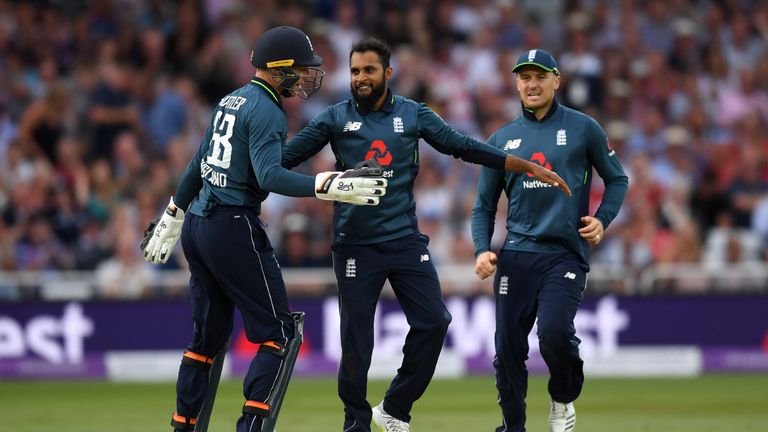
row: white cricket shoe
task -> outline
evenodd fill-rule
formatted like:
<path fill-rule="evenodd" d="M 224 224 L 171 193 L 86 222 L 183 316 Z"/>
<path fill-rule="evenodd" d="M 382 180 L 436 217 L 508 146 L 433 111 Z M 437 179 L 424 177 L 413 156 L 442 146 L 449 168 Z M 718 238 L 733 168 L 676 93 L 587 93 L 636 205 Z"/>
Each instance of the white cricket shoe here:
<path fill-rule="evenodd" d="M 551 403 L 551 409 L 549 417 L 549 432 L 573 432 L 575 428 L 576 415 L 573 403 L 561 403 L 553 400 Z"/>
<path fill-rule="evenodd" d="M 380 404 L 372 408 L 372 419 L 374 424 L 383 432 L 409 432 L 409 425 L 408 423 L 393 417 L 385 412 L 383 408 L 383 400 Z"/>

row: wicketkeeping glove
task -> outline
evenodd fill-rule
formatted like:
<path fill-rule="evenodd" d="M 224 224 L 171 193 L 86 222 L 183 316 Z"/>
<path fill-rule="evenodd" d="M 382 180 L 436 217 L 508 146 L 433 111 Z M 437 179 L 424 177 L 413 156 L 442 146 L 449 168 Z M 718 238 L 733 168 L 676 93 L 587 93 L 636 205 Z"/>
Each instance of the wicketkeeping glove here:
<path fill-rule="evenodd" d="M 357 164 L 355 168 L 340 172 L 323 172 L 316 175 L 315 180 L 315 194 L 319 199 L 336 201 L 358 205 L 378 205 L 380 197 L 386 194 L 387 181 L 383 176 L 383 168 L 374 160 L 368 160 Z"/>
<path fill-rule="evenodd" d="M 145 231 L 144 237 L 140 245 L 145 260 L 150 263 L 157 264 L 166 263 L 172 251 L 181 234 L 184 217 L 184 211 L 175 205 L 172 196 L 167 208 L 159 220 L 153 220 Z"/>

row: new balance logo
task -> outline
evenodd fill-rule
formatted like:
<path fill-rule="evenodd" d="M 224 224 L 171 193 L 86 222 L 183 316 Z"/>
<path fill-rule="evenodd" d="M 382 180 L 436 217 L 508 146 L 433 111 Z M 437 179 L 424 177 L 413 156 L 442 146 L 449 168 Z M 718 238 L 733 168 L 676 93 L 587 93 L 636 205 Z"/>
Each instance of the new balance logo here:
<path fill-rule="evenodd" d="M 342 131 L 343 132 L 352 131 L 356 131 L 360 129 L 362 125 L 362 122 L 354 122 L 348 121 L 345 125 Z"/>
<path fill-rule="evenodd" d="M 499 295 L 507 295 L 508 291 L 508 283 L 509 277 L 507 276 L 501 276 L 500 278 L 498 292 Z"/>
<path fill-rule="evenodd" d="M 566 144 L 566 131 L 563 129 L 561 129 L 557 131 L 556 140 L 556 145 L 559 146 L 565 146 Z"/>
<path fill-rule="evenodd" d="M 576 276 L 573 272 L 568 272 L 563 276 L 566 278 L 573 280 L 575 280 Z"/>
<path fill-rule="evenodd" d="M 508 140 L 503 148 L 504 151 L 519 148 L 521 143 L 521 139 L 515 139 L 513 140 Z"/>
<path fill-rule="evenodd" d="M 404 131 L 404 127 L 403 122 L 401 117 L 394 117 L 393 120 L 393 128 L 395 133 L 403 133 Z"/>
<path fill-rule="evenodd" d="M 355 278 L 356 276 L 356 259 L 352 258 L 350 258 L 346 260 L 345 275 L 348 278 Z"/>
<path fill-rule="evenodd" d="M 428 254 L 422 254 L 420 257 L 420 262 L 425 262 L 430 260 L 430 258 Z"/>

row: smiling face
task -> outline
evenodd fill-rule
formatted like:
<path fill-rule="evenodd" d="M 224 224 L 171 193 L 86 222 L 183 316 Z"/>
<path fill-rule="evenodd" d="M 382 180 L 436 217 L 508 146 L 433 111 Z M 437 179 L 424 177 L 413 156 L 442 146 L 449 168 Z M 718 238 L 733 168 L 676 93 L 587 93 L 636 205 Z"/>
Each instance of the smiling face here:
<path fill-rule="evenodd" d="M 560 76 L 556 75 L 552 72 L 546 71 L 534 65 L 528 65 L 520 68 L 517 72 L 517 88 L 522 102 L 525 107 L 535 113 L 537 118 L 543 117 L 549 110 L 554 99 L 555 91 L 559 88 L 560 82 Z"/>
<path fill-rule="evenodd" d="M 352 95 L 357 103 L 370 111 L 376 110 L 381 107 L 386 96 L 387 80 L 391 78 L 392 72 L 392 67 L 384 68 L 380 59 L 377 53 L 373 51 L 366 51 L 362 52 L 352 52 L 350 59 L 350 84 Z"/>

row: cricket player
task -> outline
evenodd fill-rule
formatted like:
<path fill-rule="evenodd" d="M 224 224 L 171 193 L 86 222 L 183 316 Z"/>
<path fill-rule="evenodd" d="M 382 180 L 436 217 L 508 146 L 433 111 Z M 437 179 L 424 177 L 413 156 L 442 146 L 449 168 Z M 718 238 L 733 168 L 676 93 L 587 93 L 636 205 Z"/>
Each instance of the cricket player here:
<path fill-rule="evenodd" d="M 598 244 L 604 236 L 604 230 L 617 214 L 628 189 L 628 179 L 603 130 L 595 120 L 586 115 L 558 104 L 554 95 L 560 84 L 560 76 L 555 59 L 545 51 L 534 49 L 521 55 L 512 71 L 516 73 L 517 87 L 523 106 L 523 115 L 495 132 L 488 140 L 489 144 L 505 152 L 537 163 L 561 173 L 572 189 L 573 196 L 565 197 L 552 187 L 525 174 L 508 173 L 492 168 L 482 167 L 472 218 L 472 233 L 476 251 L 476 273 L 482 280 L 496 273 L 494 284 L 496 311 L 495 359 L 496 381 L 503 421 L 497 432 L 525 432 L 525 399 L 527 392 L 527 370 L 525 364 L 529 349 L 527 338 L 537 318 L 540 351 L 551 373 L 548 388 L 552 401 L 549 423 L 551 432 L 572 432 L 575 425 L 574 401 L 580 394 L 584 378 L 578 346 L 580 341 L 575 335 L 574 318 L 586 287 L 589 244 Z M 502 189 L 508 197 L 507 237 L 498 256 L 489 249 L 497 206 Z M 600 206 L 594 217 L 588 214 L 593 166 L 605 183 L 605 192 Z"/>
<path fill-rule="evenodd" d="M 243 393 L 246 400 L 237 424 L 237 432 L 257 432 L 271 412 L 270 401 L 276 391 L 284 392 L 289 375 L 283 383 L 276 379 L 290 356 L 289 346 L 298 351 L 298 344 L 288 344 L 294 332 L 294 322 L 289 312 L 285 286 L 269 240 L 259 217 L 261 204 L 270 192 L 299 197 L 315 196 L 321 199 L 342 201 L 349 204 L 376 205 L 385 192 L 386 180 L 380 177 L 351 177 L 358 172 L 326 172 L 313 177 L 291 172 L 280 166 L 281 148 L 288 132 L 281 98 L 297 95 L 305 99 L 320 88 L 324 73 L 320 68 L 323 59 L 316 55 L 308 36 L 298 29 L 286 26 L 269 29 L 257 40 L 250 59 L 257 72 L 251 81 L 223 98 L 214 110 L 210 124 L 199 149 L 189 164 L 164 214 L 142 247 L 146 260 L 154 264 L 165 262 L 180 236 L 191 274 L 190 286 L 194 325 L 192 339 L 183 355 L 177 381 L 177 406 L 171 422 L 176 432 L 193 430 L 207 390 L 209 370 L 215 356 L 224 346 L 232 332 L 234 307 L 240 309 L 248 341 L 261 344 L 244 379 Z"/>
<path fill-rule="evenodd" d="M 392 74 L 389 48 L 379 40 L 368 38 L 353 44 L 349 60 L 352 98 L 326 108 L 291 140 L 283 151 L 283 166 L 291 168 L 306 160 L 330 143 L 336 157 L 338 169 L 347 169 L 362 159 L 373 159 L 383 166 L 388 188 L 378 207 L 357 207 L 344 204 L 334 205 L 334 225 L 333 262 L 339 290 L 342 356 L 338 377 L 338 391 L 345 408 L 344 432 L 370 431 L 371 420 L 383 431 L 408 431 L 412 405 L 424 393 L 433 374 L 451 317 L 442 300 L 438 277 L 427 247 L 429 238 L 419 232 L 415 210 L 413 187 L 420 163 L 418 145 L 420 137 L 440 152 L 500 170 L 528 173 L 541 182 L 570 193 L 567 186 L 557 174 L 537 164 L 507 155 L 502 151 L 458 133 L 425 105 L 393 94 L 386 85 Z M 368 371 L 372 358 L 374 313 L 383 285 L 388 278 L 410 326 L 403 350 L 403 362 L 383 401 L 372 409 L 366 398 Z"/>

